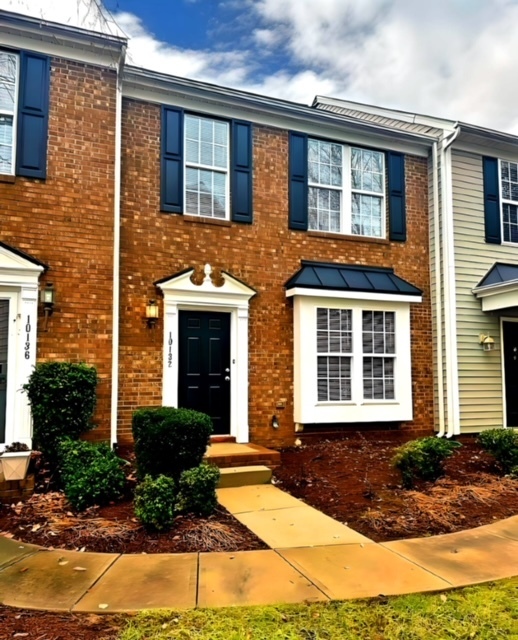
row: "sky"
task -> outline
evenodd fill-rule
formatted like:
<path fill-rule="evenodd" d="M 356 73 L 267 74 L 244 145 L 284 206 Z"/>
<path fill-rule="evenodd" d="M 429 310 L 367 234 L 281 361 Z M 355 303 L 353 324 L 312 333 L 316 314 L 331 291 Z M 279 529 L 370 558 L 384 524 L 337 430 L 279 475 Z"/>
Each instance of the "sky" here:
<path fill-rule="evenodd" d="M 518 66 L 515 62 L 518 50 L 518 0 L 103 0 L 66 0 L 0 0 L 0 8 L 77 26 L 116 33 L 119 28 L 129 39 L 129 64 L 310 105 L 316 94 L 452 119 L 518 134 Z"/>

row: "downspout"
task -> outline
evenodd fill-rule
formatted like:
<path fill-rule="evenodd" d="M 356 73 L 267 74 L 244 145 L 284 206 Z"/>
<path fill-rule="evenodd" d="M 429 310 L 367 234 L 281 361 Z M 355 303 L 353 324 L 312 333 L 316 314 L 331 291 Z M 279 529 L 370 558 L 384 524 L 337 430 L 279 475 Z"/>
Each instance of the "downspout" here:
<path fill-rule="evenodd" d="M 438 155 L 438 144 L 434 141 L 432 149 L 432 168 L 433 210 L 434 218 L 433 222 L 434 234 L 434 262 L 435 284 L 436 324 L 437 376 L 438 394 L 439 430 L 436 437 L 443 437 L 445 432 L 444 389 L 443 362 L 442 309 L 443 309 L 442 300 L 441 256 L 440 231 L 439 189 L 438 182 L 439 178 Z"/>
<path fill-rule="evenodd" d="M 124 46 L 117 64 L 116 109 L 115 134 L 114 185 L 114 242 L 113 265 L 113 298 L 112 321 L 112 341 L 111 404 L 110 437 L 110 443 L 114 449 L 117 445 L 118 392 L 119 388 L 119 328 L 120 306 L 120 208 L 121 182 L 121 141 L 122 119 L 122 72 L 127 48 Z"/>
<path fill-rule="evenodd" d="M 452 177 L 451 160 L 451 146 L 460 132 L 460 126 L 456 124 L 454 133 L 443 140 L 441 152 L 442 219 L 444 279 L 444 286 L 445 302 L 444 306 L 445 326 L 446 378 L 448 415 L 446 437 L 449 438 L 460 433 L 460 419 L 456 325 L 456 297 L 455 274 L 454 234 Z"/>

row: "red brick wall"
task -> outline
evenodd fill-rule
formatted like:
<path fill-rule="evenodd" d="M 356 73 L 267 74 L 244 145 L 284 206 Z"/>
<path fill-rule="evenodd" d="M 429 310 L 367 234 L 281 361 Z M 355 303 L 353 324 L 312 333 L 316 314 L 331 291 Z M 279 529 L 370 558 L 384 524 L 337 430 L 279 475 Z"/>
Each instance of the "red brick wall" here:
<path fill-rule="evenodd" d="M 44 333 L 42 317 L 39 318 L 37 360 L 62 360 L 83 361 L 96 366 L 99 374 L 98 405 L 94 420 L 99 427 L 91 437 L 109 439 L 111 381 L 112 320 L 114 147 L 116 84 L 116 72 L 55 58 L 51 62 L 50 107 L 47 170 L 47 180 L 15 178 L 14 182 L 0 182 L 1 240 L 46 263 L 50 268 L 40 281 L 53 283 L 56 291 L 55 312 L 48 322 L 48 331 Z"/>
<path fill-rule="evenodd" d="M 397 274 L 423 290 L 423 304 L 412 306 L 412 339 L 414 422 L 401 426 L 419 431 L 431 430 L 433 426 L 431 324 L 429 281 L 427 194 L 427 159 L 406 156 L 408 242 L 398 243 L 288 230 L 288 138 L 285 130 L 254 126 L 254 225 L 225 223 L 160 212 L 159 193 L 160 110 L 159 106 L 126 99 L 123 104 L 123 152 L 122 203 L 120 411 L 119 434 L 122 441 L 131 439 L 131 412 L 137 406 L 160 405 L 162 392 L 162 319 L 155 330 L 148 330 L 143 319 L 146 300 L 157 296 L 153 282 L 191 266 L 201 267 L 207 262 L 230 273 L 259 292 L 250 302 L 249 346 L 250 354 L 249 421 L 251 442 L 274 446 L 293 442 L 293 336 L 292 302 L 286 299 L 283 283 L 300 268 L 300 259 L 393 267 Z M 270 425 L 273 413 L 280 417 L 280 429 L 274 432 Z M 285 402 L 285 409 L 275 408 Z"/>

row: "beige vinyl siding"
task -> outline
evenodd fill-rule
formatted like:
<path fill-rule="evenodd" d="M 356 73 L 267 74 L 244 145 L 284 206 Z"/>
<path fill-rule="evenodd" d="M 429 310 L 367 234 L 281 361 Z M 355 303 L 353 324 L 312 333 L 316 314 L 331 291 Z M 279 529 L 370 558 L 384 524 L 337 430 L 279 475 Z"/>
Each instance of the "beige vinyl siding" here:
<path fill-rule="evenodd" d="M 476 432 L 489 428 L 500 427 L 504 424 L 500 324 L 499 316 L 482 313 L 480 300 L 476 299 L 472 291 L 495 262 L 501 261 L 518 263 L 518 248 L 510 246 L 487 244 L 484 239 L 484 216 L 482 159 L 480 155 L 454 151 L 452 155 L 452 175 L 455 247 L 455 264 L 459 384 L 460 426 L 463 433 Z M 479 343 L 480 333 L 490 334 L 495 340 L 495 351 L 485 353 Z"/>

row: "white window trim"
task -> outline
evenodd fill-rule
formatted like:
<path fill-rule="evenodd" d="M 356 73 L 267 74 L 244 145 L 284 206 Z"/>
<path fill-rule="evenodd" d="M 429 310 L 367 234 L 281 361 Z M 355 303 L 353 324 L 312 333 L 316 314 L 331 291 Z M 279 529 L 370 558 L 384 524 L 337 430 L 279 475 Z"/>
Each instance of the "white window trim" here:
<path fill-rule="evenodd" d="M 12 113 L 5 110 L 0 109 L 0 115 L 5 115 L 12 116 L 13 120 L 12 131 L 12 143 L 11 166 L 11 172 L 0 171 L 0 174 L 7 175 L 15 175 L 16 170 L 17 148 L 17 136 L 18 114 L 19 91 L 20 79 L 20 55 L 16 52 L 3 49 L 0 52 L 15 56 L 17 61 L 16 68 L 15 93 L 14 98 L 13 111 Z"/>
<path fill-rule="evenodd" d="M 383 191 L 379 193 L 357 189 L 353 189 L 351 173 L 352 169 L 351 164 L 351 148 L 362 150 L 365 148 L 356 145 L 349 145 L 336 141 L 329 141 L 311 136 L 308 139 L 308 145 L 310 140 L 332 144 L 340 145 L 342 148 L 342 186 L 330 185 L 309 181 L 309 168 L 308 171 L 308 189 L 313 188 L 337 191 L 341 194 L 340 203 L 340 231 L 329 231 L 310 228 L 309 230 L 313 232 L 328 233 L 337 233 L 343 235 L 351 235 L 355 237 L 381 239 L 386 239 L 386 209 L 387 205 L 386 192 L 386 179 L 387 178 L 385 152 L 378 150 L 372 150 L 381 154 L 383 165 Z M 381 236 L 372 235 L 353 234 L 352 229 L 352 198 L 353 194 L 364 195 L 376 197 L 381 199 Z"/>
<path fill-rule="evenodd" d="M 221 218 L 199 214 L 192 213 L 185 210 L 185 214 L 195 216 L 201 218 L 206 218 L 212 220 L 230 220 L 230 158 L 231 150 L 230 123 L 222 120 L 204 115 L 185 113 L 184 118 L 183 144 L 184 146 L 184 180 L 183 191 L 184 203 L 187 203 L 187 184 L 186 173 L 188 168 L 222 174 L 226 176 L 225 193 L 225 217 Z M 227 160 L 225 168 L 216 166 L 193 163 L 187 161 L 186 144 L 186 131 L 185 120 L 190 117 L 196 118 L 213 122 L 221 122 L 227 125 Z"/>
<path fill-rule="evenodd" d="M 518 243 L 509 241 L 504 239 L 504 232 L 503 209 L 504 204 L 509 204 L 518 207 L 518 201 L 514 201 L 509 199 L 504 199 L 502 192 L 502 162 L 517 164 L 517 162 L 515 161 L 498 158 L 498 178 L 499 198 L 500 220 L 501 238 L 501 242 L 503 245 L 516 246 L 518 245 Z"/>
<path fill-rule="evenodd" d="M 334 291 L 335 296 L 320 296 L 321 291 L 305 289 L 302 295 L 294 294 L 294 421 L 299 424 L 306 424 L 384 422 L 397 422 L 413 420 L 411 361 L 410 302 L 421 302 L 421 296 L 399 296 L 400 300 L 379 300 L 344 297 L 344 292 Z M 317 349 L 316 344 L 317 328 L 316 311 L 318 307 L 348 309 L 353 310 L 352 400 L 341 402 L 319 402 L 317 384 Z M 384 311 L 395 311 L 396 333 L 395 384 L 395 400 L 363 400 L 363 351 L 361 347 L 361 314 L 363 310 Z M 310 340 L 315 348 L 307 348 Z M 360 334 L 354 333 L 359 325 Z"/>
<path fill-rule="evenodd" d="M 234 436 L 237 442 L 245 443 L 249 442 L 248 405 L 248 332 L 249 300 L 256 292 L 228 274 L 223 274 L 225 281 L 222 287 L 216 287 L 208 275 L 201 286 L 194 285 L 190 280 L 194 270 L 192 269 L 157 285 L 163 291 L 164 300 L 163 372 L 162 395 L 162 405 L 178 407 L 179 311 L 188 310 L 222 312 L 230 314 L 230 364 L 231 424 L 230 435 Z"/>

